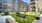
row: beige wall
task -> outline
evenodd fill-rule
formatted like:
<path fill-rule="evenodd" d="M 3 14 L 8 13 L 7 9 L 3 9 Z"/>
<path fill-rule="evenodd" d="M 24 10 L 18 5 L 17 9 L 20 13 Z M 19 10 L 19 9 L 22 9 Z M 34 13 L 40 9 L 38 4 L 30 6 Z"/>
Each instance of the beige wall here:
<path fill-rule="evenodd" d="M 37 0 L 39 1 L 35 0 L 35 4 L 36 12 L 38 11 L 38 6 L 41 11 L 42 8 L 42 0 Z M 31 3 L 31 2 L 30 1 L 30 3 Z M 33 2 L 32 1 L 32 3 L 33 3 Z M 31 5 L 30 4 L 30 6 L 31 6 Z"/>
<path fill-rule="evenodd" d="M 39 0 L 39 5 L 41 11 L 42 8 L 42 0 Z"/>

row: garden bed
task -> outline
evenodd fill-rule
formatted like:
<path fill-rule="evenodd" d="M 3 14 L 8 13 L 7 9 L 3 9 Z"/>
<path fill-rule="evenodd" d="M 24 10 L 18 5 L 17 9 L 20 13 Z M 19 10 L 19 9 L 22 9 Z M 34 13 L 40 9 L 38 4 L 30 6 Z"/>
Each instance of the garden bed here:
<path fill-rule="evenodd" d="M 22 18 L 15 15 L 17 14 L 11 14 L 12 17 L 15 18 L 18 23 L 32 23 L 32 21 L 37 17 L 33 15 L 29 15 L 28 18 Z"/>

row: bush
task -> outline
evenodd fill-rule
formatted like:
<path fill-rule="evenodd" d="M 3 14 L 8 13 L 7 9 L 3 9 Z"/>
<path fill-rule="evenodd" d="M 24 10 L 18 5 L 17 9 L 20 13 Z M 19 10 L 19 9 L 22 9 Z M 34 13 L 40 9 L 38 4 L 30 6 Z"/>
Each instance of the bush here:
<path fill-rule="evenodd" d="M 28 16 L 27 14 L 28 18 L 22 18 L 15 15 L 17 14 L 12 14 L 14 15 L 10 15 L 19 23 L 25 23 L 23 22 L 28 23 L 32 23 L 33 19 L 34 21 L 36 17 L 37 16 L 31 15 Z"/>
<path fill-rule="evenodd" d="M 5 12 L 5 15 L 9 15 L 9 12 Z"/>
<path fill-rule="evenodd" d="M 21 14 L 18 12 L 16 12 L 16 14 Z"/>

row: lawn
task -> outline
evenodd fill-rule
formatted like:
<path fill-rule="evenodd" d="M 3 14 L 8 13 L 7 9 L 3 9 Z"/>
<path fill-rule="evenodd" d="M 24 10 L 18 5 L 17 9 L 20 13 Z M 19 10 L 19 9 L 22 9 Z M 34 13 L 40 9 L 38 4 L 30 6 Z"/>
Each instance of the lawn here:
<path fill-rule="evenodd" d="M 33 19 L 34 21 L 35 19 L 38 14 L 30 14 L 28 15 L 28 13 L 24 14 L 28 16 L 29 17 L 25 18 L 24 18 L 16 16 L 16 13 L 12 13 L 10 14 L 9 12 L 9 16 L 10 15 L 19 23 L 32 23 Z"/>
<path fill-rule="evenodd" d="M 19 23 L 32 23 L 33 19 L 34 21 L 36 17 L 35 15 L 28 15 L 28 17 L 26 18 L 22 18 L 15 15 L 17 14 L 11 14 L 12 17 Z"/>

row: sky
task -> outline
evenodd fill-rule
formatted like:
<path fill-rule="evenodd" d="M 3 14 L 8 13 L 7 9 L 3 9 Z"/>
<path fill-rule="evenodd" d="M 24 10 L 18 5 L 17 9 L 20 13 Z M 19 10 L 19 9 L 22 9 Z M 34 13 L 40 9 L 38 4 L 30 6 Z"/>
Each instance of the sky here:
<path fill-rule="evenodd" d="M 29 0 L 21 0 L 28 3 L 31 1 Z"/>

